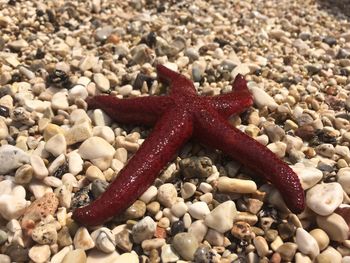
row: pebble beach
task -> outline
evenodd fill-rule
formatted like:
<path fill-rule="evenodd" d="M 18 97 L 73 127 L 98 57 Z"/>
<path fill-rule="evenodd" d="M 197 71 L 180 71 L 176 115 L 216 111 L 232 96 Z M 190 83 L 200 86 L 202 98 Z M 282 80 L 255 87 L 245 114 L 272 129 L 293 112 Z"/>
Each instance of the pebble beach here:
<path fill-rule="evenodd" d="M 96 0 L 52 1 L 0 0 L 0 263 L 22 262 L 41 263 L 147 263 L 269 263 L 289 262 L 306 263 L 350 263 L 350 96 L 350 2 L 318 0 L 291 1 L 185 0 L 181 1 L 141 0 L 118 1 Z M 155 67 L 159 63 L 186 76 L 193 81 L 198 94 L 206 97 L 232 92 L 231 83 L 238 74 L 244 75 L 255 104 L 240 114 L 228 118 L 231 124 L 271 150 L 295 171 L 305 192 L 306 210 L 300 214 L 292 214 L 282 199 L 284 193 L 220 152 L 191 141 L 181 148 L 174 160 L 165 167 L 151 187 L 123 213 L 96 227 L 86 227 L 71 219 L 74 209 L 87 205 L 100 196 L 151 133 L 152 128 L 116 123 L 101 109 L 88 110 L 86 99 L 91 96 L 105 94 L 125 98 L 165 95 L 168 87 L 158 82 Z"/>

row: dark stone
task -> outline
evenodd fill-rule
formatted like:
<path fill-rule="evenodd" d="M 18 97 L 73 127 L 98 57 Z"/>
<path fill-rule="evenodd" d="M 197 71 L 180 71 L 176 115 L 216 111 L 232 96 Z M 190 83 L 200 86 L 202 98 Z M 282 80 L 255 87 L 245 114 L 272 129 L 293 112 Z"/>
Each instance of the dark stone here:
<path fill-rule="evenodd" d="M 43 16 L 45 13 L 45 11 L 41 9 L 37 9 L 36 11 L 36 15 L 39 17 Z"/>
<path fill-rule="evenodd" d="M 197 263 L 211 263 L 213 258 L 213 254 L 210 251 L 209 247 L 205 246 L 199 246 L 195 252 L 194 255 L 194 262 Z"/>
<path fill-rule="evenodd" d="M 333 37 L 329 36 L 326 36 L 322 41 L 332 47 L 332 46 L 337 44 L 337 40 Z"/>
<path fill-rule="evenodd" d="M 9 117 L 10 113 L 9 112 L 9 108 L 5 106 L 1 106 L 0 104 L 0 116 L 7 117 Z"/>
<path fill-rule="evenodd" d="M 77 191 L 72 199 L 71 205 L 71 209 L 73 210 L 77 208 L 82 207 L 89 204 L 91 202 L 89 186 L 81 188 L 79 191 Z"/>
<path fill-rule="evenodd" d="M 26 248 L 24 248 L 17 244 L 12 244 L 6 248 L 5 254 L 9 256 L 10 257 L 12 262 L 28 262 L 29 260 L 28 251 L 30 251 Z"/>
<path fill-rule="evenodd" d="M 65 163 L 58 167 L 56 171 L 54 172 L 53 176 L 58 178 L 61 179 L 63 175 L 69 171 L 68 164 L 66 161 Z"/>
<path fill-rule="evenodd" d="M 12 76 L 11 81 L 9 82 L 13 83 L 16 82 L 20 82 L 21 80 L 21 75 L 18 73 L 14 73 Z"/>
<path fill-rule="evenodd" d="M 174 236 L 177 234 L 185 231 L 184 222 L 181 220 L 179 220 L 175 222 L 171 225 L 171 235 Z"/>
<path fill-rule="evenodd" d="M 142 38 L 140 43 L 144 43 L 145 44 L 151 48 L 154 48 L 156 46 L 157 40 L 156 38 L 157 36 L 155 32 L 151 32 L 146 35 L 146 36 Z"/>
<path fill-rule="evenodd" d="M 139 73 L 136 78 L 133 84 L 133 89 L 138 90 L 140 90 L 142 87 L 144 82 L 146 82 L 149 89 L 151 87 L 155 79 L 147 75 L 140 73 Z"/>
<path fill-rule="evenodd" d="M 218 43 L 220 47 L 224 47 L 226 45 L 230 45 L 230 42 L 224 39 L 223 39 L 216 37 L 214 38 L 214 42 Z"/>
<path fill-rule="evenodd" d="M 48 83 L 55 86 L 56 87 L 61 87 L 69 89 L 72 85 L 72 84 L 67 73 L 61 70 L 59 70 L 55 69 L 52 73 L 48 75 L 47 80 Z"/>

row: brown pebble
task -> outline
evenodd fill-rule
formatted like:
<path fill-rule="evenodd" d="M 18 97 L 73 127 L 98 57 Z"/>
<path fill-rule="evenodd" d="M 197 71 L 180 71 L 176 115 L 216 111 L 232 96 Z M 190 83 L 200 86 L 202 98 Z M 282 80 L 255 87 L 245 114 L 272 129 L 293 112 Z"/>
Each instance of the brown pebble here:
<path fill-rule="evenodd" d="M 270 263 L 280 263 L 281 261 L 281 256 L 280 254 L 276 252 L 277 253 L 275 253 L 271 256 Z"/>
<path fill-rule="evenodd" d="M 164 228 L 157 226 L 156 229 L 154 236 L 158 238 L 163 238 L 165 239 L 167 235 L 166 232 L 166 230 Z"/>
<path fill-rule="evenodd" d="M 237 222 L 235 222 L 231 230 L 231 234 L 237 238 L 242 239 L 248 240 L 252 239 L 252 232 L 251 227 L 248 223 L 241 221 Z"/>

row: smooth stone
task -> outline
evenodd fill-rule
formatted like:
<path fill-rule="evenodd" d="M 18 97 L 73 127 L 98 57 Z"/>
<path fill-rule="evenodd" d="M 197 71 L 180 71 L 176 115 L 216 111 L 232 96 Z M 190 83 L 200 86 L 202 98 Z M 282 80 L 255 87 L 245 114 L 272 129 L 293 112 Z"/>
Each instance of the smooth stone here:
<path fill-rule="evenodd" d="M 210 210 L 207 204 L 207 203 L 200 201 L 194 203 L 189 206 L 188 211 L 191 216 L 196 219 L 204 219 L 210 212 Z"/>
<path fill-rule="evenodd" d="M 30 162 L 34 172 L 34 176 L 38 179 L 42 179 L 48 176 L 49 174 L 49 172 L 45 165 L 45 164 L 41 157 L 37 155 L 31 155 L 30 158 Z"/>
<path fill-rule="evenodd" d="M 115 150 L 113 146 L 109 144 L 106 140 L 102 139 L 103 138 L 93 136 L 84 141 L 79 148 L 78 154 L 84 159 L 90 160 L 91 162 L 102 170 L 106 170 L 110 166 Z"/>
<path fill-rule="evenodd" d="M 189 157 L 191 158 L 186 158 L 180 161 L 179 164 L 181 172 L 185 178 L 194 178 L 192 177 L 206 178 L 210 176 L 213 172 L 212 163 L 211 159 L 207 157 Z"/>
<path fill-rule="evenodd" d="M 325 250 L 320 253 L 316 258 L 316 262 L 319 263 L 341 263 L 342 257 L 342 256 L 336 249 L 331 246 L 328 246 Z"/>
<path fill-rule="evenodd" d="M 190 225 L 188 229 L 188 233 L 192 234 L 193 236 L 197 238 L 198 242 L 202 242 L 206 235 L 208 230 L 208 228 L 205 224 L 203 220 L 196 220 Z M 179 222 L 181 221 L 176 221 Z M 175 224 L 174 222 L 173 224 Z M 181 232 L 183 232 L 182 230 Z"/>
<path fill-rule="evenodd" d="M 193 260 L 194 258 L 194 254 L 197 249 L 199 245 L 199 244 L 197 240 L 192 234 L 186 233 L 178 233 L 173 239 L 173 240 L 172 244 L 177 253 L 185 260 Z"/>
<path fill-rule="evenodd" d="M 30 112 L 34 112 L 32 111 L 39 112 L 44 112 L 51 106 L 51 102 L 47 101 L 35 100 L 30 99 L 26 99 L 24 102 L 24 108 Z"/>
<path fill-rule="evenodd" d="M 8 173 L 26 163 L 30 163 L 30 159 L 29 155 L 19 148 L 14 146 L 10 145 L 7 144 L 0 147 L 0 174 L 4 175 Z"/>
<path fill-rule="evenodd" d="M 95 244 L 96 244 L 96 248 L 105 253 L 111 253 L 116 250 L 115 249 L 116 244 L 115 243 L 115 238 L 111 230 L 105 227 L 103 227 L 96 230 L 91 233 L 91 237 Z"/>
<path fill-rule="evenodd" d="M 225 238 L 223 233 L 219 233 L 218 231 L 209 228 L 205 237 L 205 239 L 210 245 L 215 246 L 223 246 L 224 244 Z"/>
<path fill-rule="evenodd" d="M 257 188 L 257 186 L 255 182 L 251 180 L 247 180 L 241 179 L 231 178 L 224 176 L 218 178 L 217 186 L 220 192 L 231 193 L 242 193 L 240 194 L 247 193 L 252 193 L 256 192 Z"/>
<path fill-rule="evenodd" d="M 35 245 L 29 249 L 29 253 L 28 254 L 31 260 L 36 263 L 42 263 L 47 262 L 51 254 L 50 248 L 49 245 Z"/>
<path fill-rule="evenodd" d="M 91 137 L 93 136 L 93 131 L 90 123 L 86 121 L 84 122 L 75 124 L 72 128 L 71 128 L 64 134 L 65 136 L 67 145 L 71 145 L 77 143 L 77 142 L 81 142 L 87 140 Z"/>
<path fill-rule="evenodd" d="M 86 263 L 87 258 L 86 255 L 85 251 L 82 249 L 77 249 L 70 251 L 66 254 L 61 263 L 73 263 L 71 262 L 78 263 Z"/>
<path fill-rule="evenodd" d="M 131 236 L 128 230 L 125 229 L 115 234 L 115 239 L 117 248 L 121 249 L 121 250 L 126 252 L 130 252 L 132 249 L 133 244 L 131 240 Z M 112 232 L 114 233 L 114 229 Z"/>
<path fill-rule="evenodd" d="M 158 189 L 157 199 L 160 203 L 166 207 L 172 208 L 171 207 L 174 203 L 175 205 L 175 203 L 177 199 L 177 193 L 176 189 L 174 185 L 170 183 L 166 183 L 166 184 L 161 185 Z"/>
<path fill-rule="evenodd" d="M 179 218 L 181 218 L 188 210 L 188 206 L 183 202 L 178 202 L 174 204 L 171 208 L 171 210 L 172 214 Z"/>
<path fill-rule="evenodd" d="M 0 140 L 2 140 L 6 138 L 9 134 L 8 128 L 3 118 L 0 118 Z"/>
<path fill-rule="evenodd" d="M 158 191 L 157 187 L 152 185 L 139 197 L 139 200 L 143 201 L 146 204 L 150 203 L 152 201 L 157 197 Z M 118 149 L 117 150 L 118 152 Z"/>
<path fill-rule="evenodd" d="M 261 236 L 258 236 L 253 239 L 253 242 L 258 254 L 260 257 L 264 257 L 268 254 L 269 250 L 268 244 L 265 238 Z"/>
<path fill-rule="evenodd" d="M 93 80 L 96 84 L 96 86 L 101 92 L 105 92 L 109 90 L 110 88 L 110 83 L 108 79 L 101 73 L 97 73 L 93 75 Z"/>
<path fill-rule="evenodd" d="M 146 211 L 146 205 L 143 201 L 137 200 L 132 204 L 132 205 L 127 208 L 123 214 L 123 218 L 124 217 L 127 219 L 137 219 L 143 217 Z"/>
<path fill-rule="evenodd" d="M 83 166 L 84 162 L 81 157 L 78 153 L 77 151 L 72 151 L 74 152 L 70 152 L 67 157 L 68 157 L 68 165 L 69 173 L 73 175 L 77 175 L 78 174 L 83 170 Z"/>
<path fill-rule="evenodd" d="M 79 67 L 80 70 L 84 72 L 85 71 L 90 70 L 88 69 L 94 68 L 92 67 L 98 64 L 98 61 L 99 59 L 100 58 L 89 55 L 85 57 L 84 57 L 80 60 Z"/>
<path fill-rule="evenodd" d="M 320 145 L 315 148 L 316 152 L 322 156 L 330 158 L 332 158 L 335 153 L 335 149 L 333 145 L 325 143 Z"/>
<path fill-rule="evenodd" d="M 170 244 L 165 244 L 165 245 L 161 247 L 161 261 L 164 263 L 169 263 L 178 261 L 180 259 L 179 257 L 174 250 Z"/>
<path fill-rule="evenodd" d="M 166 244 L 165 239 L 163 238 L 154 238 L 152 239 L 144 240 L 141 244 L 141 246 L 144 251 L 150 251 L 155 249 L 159 249 Z"/>
<path fill-rule="evenodd" d="M 258 87 L 256 83 L 248 83 L 248 88 L 252 94 L 253 96 L 254 101 L 258 108 L 262 108 L 266 106 L 267 107 L 271 110 L 275 110 L 278 106 L 278 105 L 275 101 L 269 94 L 259 87 Z"/>
<path fill-rule="evenodd" d="M 137 254 L 131 253 L 126 253 L 122 254 L 116 258 L 113 262 L 114 263 L 127 263 L 125 262 L 132 263 L 139 263 L 139 259 Z"/>
<path fill-rule="evenodd" d="M 303 229 L 301 228 L 297 228 L 296 233 L 296 237 L 295 241 L 298 247 L 298 250 L 303 253 L 303 254 L 308 255 L 313 259 L 320 253 L 320 250 L 317 242 L 312 235 Z"/>
<path fill-rule="evenodd" d="M 242 221 L 235 220 L 235 221 L 231 230 L 231 234 L 235 237 L 239 239 L 247 240 L 251 240 L 254 235 L 255 232 L 253 232 L 251 227 L 249 223 Z M 268 234 L 268 231 L 266 231 L 266 238 Z"/>
<path fill-rule="evenodd" d="M 66 143 L 65 136 L 62 134 L 56 134 L 47 141 L 44 149 L 51 154 L 56 157 L 60 155 L 60 154 L 64 154 L 66 152 L 66 148 L 67 144 Z"/>
<path fill-rule="evenodd" d="M 291 166 L 291 167 L 296 174 L 297 174 L 300 179 L 301 183 L 303 189 L 306 190 L 314 186 L 315 185 L 322 179 L 323 175 L 322 171 L 319 170 L 319 169 L 312 167 L 306 167 L 303 165 L 295 164 L 297 165 Z"/>
<path fill-rule="evenodd" d="M 50 263 L 61 263 L 63 259 L 67 254 L 68 252 L 72 250 L 71 246 L 66 246 L 59 251 L 53 256 L 52 257 L 50 261 Z"/>
<path fill-rule="evenodd" d="M 55 124 L 49 123 L 45 126 L 43 134 L 45 142 L 46 141 L 47 141 L 52 137 L 57 134 L 64 134 L 64 129 L 59 126 Z"/>
<path fill-rule="evenodd" d="M 5 263 L 11 263 L 11 259 L 8 255 L 2 254 L 0 254 L 0 262 Z"/>
<path fill-rule="evenodd" d="M 33 240 L 39 244 L 44 245 L 48 245 L 56 243 L 58 237 L 55 224 L 38 224 L 33 230 L 31 236 Z"/>
<path fill-rule="evenodd" d="M 56 92 L 52 97 L 51 102 L 51 106 L 53 109 L 60 110 L 67 110 L 69 107 L 68 96 L 67 92 Z"/>
<path fill-rule="evenodd" d="M 106 181 L 106 179 L 103 173 L 97 166 L 92 165 L 90 166 L 89 166 L 85 173 L 86 177 L 89 181 L 99 180 L 104 181 Z"/>
<path fill-rule="evenodd" d="M 231 73 L 231 75 L 233 79 L 239 74 L 243 75 L 243 76 L 248 74 L 250 73 L 250 69 L 248 65 L 244 63 L 243 63 L 241 64 L 240 64 L 236 67 L 235 67 Z"/>
<path fill-rule="evenodd" d="M 348 224 L 346 222 L 343 218 L 343 217 L 335 213 L 332 214 L 327 216 L 317 216 L 316 219 L 317 225 L 328 234 L 329 238 L 334 241 L 342 242 L 348 238 L 349 228 Z"/>
<path fill-rule="evenodd" d="M 32 180 L 33 172 L 33 168 L 28 164 L 24 164 L 24 165 L 20 167 L 16 170 L 14 180 L 15 178 L 15 183 L 20 184 L 27 184 Z"/>
<path fill-rule="evenodd" d="M 197 187 L 193 184 L 188 182 L 185 182 L 182 186 L 180 191 L 181 195 L 181 196 L 183 199 L 187 199 L 191 197 L 195 194 L 196 188 Z"/>
<path fill-rule="evenodd" d="M 78 249 L 88 250 L 95 247 L 95 243 L 92 238 L 88 231 L 85 227 L 80 227 L 75 234 L 73 241 L 74 245 L 75 248 Z"/>
<path fill-rule="evenodd" d="M 275 142 L 267 145 L 267 148 L 280 158 L 282 158 L 284 157 L 286 152 L 287 146 L 285 143 L 281 142 Z"/>
<path fill-rule="evenodd" d="M 30 202 L 26 200 L 23 198 L 16 197 L 15 195 L 4 194 L 0 196 L 0 214 L 4 219 L 9 220 L 16 219 L 23 215 L 25 212 L 27 207 L 29 206 Z"/>
<path fill-rule="evenodd" d="M 146 216 L 135 224 L 132 229 L 132 236 L 135 243 L 140 243 L 144 240 L 152 238 L 156 230 L 156 224 L 152 218 L 148 216 Z"/>
<path fill-rule="evenodd" d="M 115 135 L 113 131 L 110 127 L 106 126 L 95 126 L 93 129 L 93 136 L 97 136 L 102 138 L 106 140 L 108 143 L 113 144 L 115 137 Z M 122 149 L 124 148 L 120 148 L 118 149 Z"/>
<path fill-rule="evenodd" d="M 118 252 L 114 251 L 110 253 L 105 253 L 96 249 L 93 249 L 88 252 L 87 260 L 86 263 L 96 263 L 100 262 L 109 263 L 113 263 L 116 261 L 119 256 Z"/>
<path fill-rule="evenodd" d="M 54 175 L 59 168 L 60 170 L 60 167 L 66 163 L 66 159 L 64 154 L 62 154 L 60 155 L 54 159 L 54 160 L 50 165 L 48 168 L 49 173 L 50 175 Z"/>
<path fill-rule="evenodd" d="M 78 84 L 74 86 L 68 91 L 68 96 L 70 100 L 80 99 L 85 100 L 88 96 L 89 95 L 87 90 L 85 86 L 83 85 Z"/>
<path fill-rule="evenodd" d="M 69 116 L 69 121 L 74 125 L 80 124 L 85 122 L 90 123 L 91 121 L 89 117 L 86 112 L 82 109 L 74 109 Z"/>
<path fill-rule="evenodd" d="M 297 248 L 297 244 L 289 242 L 285 242 L 287 243 L 284 243 L 280 246 L 278 248 L 276 252 L 279 253 L 284 261 L 291 261 L 293 258 L 296 252 Z"/>
<path fill-rule="evenodd" d="M 230 200 L 220 204 L 216 207 L 207 215 L 206 216 L 204 221 L 207 226 L 214 229 L 220 233 L 224 233 L 232 228 L 233 224 L 233 221 L 237 213 L 236 206 L 234 202 Z"/>
<path fill-rule="evenodd" d="M 295 263 L 312 263 L 312 261 L 309 256 L 303 254 L 299 252 L 298 251 L 295 255 Z"/>
<path fill-rule="evenodd" d="M 319 228 L 316 228 L 309 232 L 309 233 L 316 241 L 320 250 L 322 251 L 323 250 L 329 245 L 330 240 L 326 232 L 323 230 Z"/>
<path fill-rule="evenodd" d="M 307 191 L 306 198 L 306 203 L 308 207 L 318 214 L 324 216 L 330 215 L 342 203 L 343 199 L 343 189 L 339 183 L 333 182 L 335 183 L 325 183 L 316 185 Z"/>
<path fill-rule="evenodd" d="M 29 45 L 27 41 L 23 39 L 19 39 L 19 40 L 12 41 L 8 43 L 8 46 L 12 49 L 17 50 L 15 51 L 20 51 L 20 50 L 29 46 Z"/>
<path fill-rule="evenodd" d="M 348 167 L 344 167 L 346 168 L 341 168 L 337 173 L 337 181 L 342 187 L 347 194 L 350 194 L 350 168 Z"/>

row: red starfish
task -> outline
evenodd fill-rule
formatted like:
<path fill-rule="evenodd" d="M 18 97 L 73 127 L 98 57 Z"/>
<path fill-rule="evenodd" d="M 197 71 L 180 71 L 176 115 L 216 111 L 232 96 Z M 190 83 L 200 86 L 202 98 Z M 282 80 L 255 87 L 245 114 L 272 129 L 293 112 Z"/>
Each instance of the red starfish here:
<path fill-rule="evenodd" d="M 157 72 L 161 82 L 169 82 L 171 86 L 169 95 L 165 96 L 122 99 L 110 96 L 96 96 L 88 100 L 89 108 L 101 108 L 117 122 L 147 125 L 156 124 L 152 132 L 104 193 L 96 200 L 87 206 L 75 209 L 73 216 L 75 220 L 85 225 L 97 225 L 120 213 L 132 204 L 153 182 L 163 168 L 175 156 L 178 149 L 192 136 L 207 145 L 222 151 L 252 170 L 272 183 L 282 194 L 286 203 L 292 212 L 299 213 L 304 210 L 304 192 L 297 176 L 290 167 L 267 148 L 236 128 L 230 125 L 226 119 L 231 115 L 242 111 L 253 104 L 252 97 L 247 88 L 246 82 L 242 76 L 238 75 L 233 83 L 233 93 L 211 97 L 198 96 L 192 82 L 184 76 L 170 70 L 162 65 L 157 65 Z"/>

